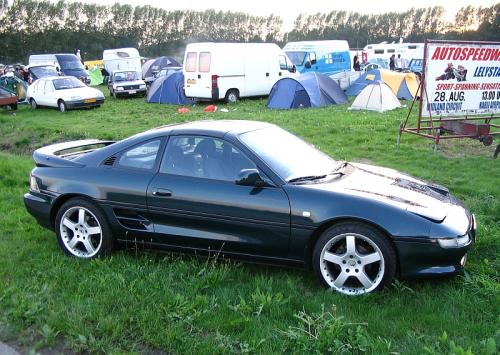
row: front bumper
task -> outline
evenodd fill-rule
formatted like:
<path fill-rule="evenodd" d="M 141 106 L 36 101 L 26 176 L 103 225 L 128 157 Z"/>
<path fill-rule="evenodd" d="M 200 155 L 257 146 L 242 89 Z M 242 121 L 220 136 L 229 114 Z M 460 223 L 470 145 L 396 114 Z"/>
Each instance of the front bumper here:
<path fill-rule="evenodd" d="M 141 95 L 145 95 L 147 90 L 146 88 L 142 89 L 124 90 L 116 90 L 115 92 L 117 96 L 128 96 Z"/>
<path fill-rule="evenodd" d="M 96 99 L 96 100 L 91 102 L 88 100 L 94 100 L 92 99 L 87 99 L 71 101 L 66 101 L 66 105 L 68 109 L 72 109 L 88 107 L 93 107 L 101 105 L 104 103 L 104 98 Z"/>
<path fill-rule="evenodd" d="M 420 242 L 412 241 L 403 241 L 399 240 L 394 243 L 398 252 L 400 264 L 400 276 L 403 278 L 428 277 L 434 276 L 455 275 L 462 272 L 466 261 L 466 254 L 473 243 L 472 240 L 466 246 L 455 248 L 442 248 L 437 241 Z"/>
<path fill-rule="evenodd" d="M 30 191 L 24 195 L 24 203 L 27 210 L 37 221 L 40 225 L 46 228 L 53 230 L 52 216 L 51 215 L 52 206 L 55 200 L 55 196 L 47 194 L 36 192 Z"/>

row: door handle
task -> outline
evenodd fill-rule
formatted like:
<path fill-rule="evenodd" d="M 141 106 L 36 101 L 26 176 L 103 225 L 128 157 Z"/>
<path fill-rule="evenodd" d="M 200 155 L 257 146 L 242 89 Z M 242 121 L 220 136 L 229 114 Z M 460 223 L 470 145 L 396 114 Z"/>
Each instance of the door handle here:
<path fill-rule="evenodd" d="M 201 79 L 201 75 L 196 76 L 199 78 L 197 79 Z"/>
<path fill-rule="evenodd" d="M 154 191 L 153 189 L 152 195 L 158 197 L 168 197 L 172 196 L 172 191 L 165 189 L 155 189 Z"/>
<path fill-rule="evenodd" d="M 282 76 L 282 72 L 279 72 L 279 76 Z"/>
<path fill-rule="evenodd" d="M 266 73 L 266 77 L 269 77 L 269 73 Z"/>

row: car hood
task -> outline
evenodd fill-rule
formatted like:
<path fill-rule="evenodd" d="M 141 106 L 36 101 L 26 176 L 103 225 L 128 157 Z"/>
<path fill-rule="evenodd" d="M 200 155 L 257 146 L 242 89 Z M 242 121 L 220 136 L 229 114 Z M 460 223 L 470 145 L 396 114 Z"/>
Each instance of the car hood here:
<path fill-rule="evenodd" d="M 406 210 L 437 222 L 444 220 L 454 201 L 448 190 L 444 187 L 432 183 L 417 179 L 392 169 L 363 164 L 351 163 L 346 168 L 346 175 L 341 179 L 333 183 L 319 184 L 315 184 L 315 187 L 331 190 L 339 191 L 340 189 L 344 193 L 372 199 L 397 206 Z"/>
<path fill-rule="evenodd" d="M 63 94 L 65 97 L 69 98 L 73 97 L 80 96 L 85 99 L 86 98 L 99 98 L 104 96 L 102 92 L 100 90 L 88 87 L 84 87 L 80 88 L 76 88 L 70 89 L 60 90 Z"/>

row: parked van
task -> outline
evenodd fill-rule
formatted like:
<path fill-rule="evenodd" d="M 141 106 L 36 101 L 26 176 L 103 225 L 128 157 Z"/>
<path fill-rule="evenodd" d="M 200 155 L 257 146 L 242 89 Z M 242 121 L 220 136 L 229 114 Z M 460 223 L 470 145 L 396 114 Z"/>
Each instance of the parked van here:
<path fill-rule="evenodd" d="M 283 49 L 292 62 L 296 67 L 298 72 L 303 73 L 311 71 L 316 71 L 326 75 L 330 75 L 345 71 L 351 71 L 351 60 L 348 42 L 345 40 L 325 40 L 323 41 L 312 41 L 288 42 Z"/>
<path fill-rule="evenodd" d="M 142 77 L 142 72 L 141 57 L 137 49 L 133 48 L 120 48 L 118 49 L 108 49 L 103 51 L 103 59 L 104 67 L 109 74 L 112 75 L 114 71 L 137 71 L 137 77 Z"/>
<path fill-rule="evenodd" d="M 268 43 L 217 43 L 207 42 L 188 44 L 185 53 L 183 69 L 184 79 L 184 89 L 187 97 L 214 100 L 225 99 L 226 102 L 236 102 L 240 97 L 261 96 L 269 95 L 272 86 L 281 78 L 295 75 L 295 69 L 289 58 L 276 44 Z"/>
<path fill-rule="evenodd" d="M 77 77 L 75 78 L 82 79 L 83 77 L 85 84 L 90 84 L 90 78 L 79 58 L 75 54 L 64 53 L 60 54 L 44 54 L 30 55 L 29 60 L 29 66 L 38 65 L 51 65 L 58 69 L 63 75 Z"/>

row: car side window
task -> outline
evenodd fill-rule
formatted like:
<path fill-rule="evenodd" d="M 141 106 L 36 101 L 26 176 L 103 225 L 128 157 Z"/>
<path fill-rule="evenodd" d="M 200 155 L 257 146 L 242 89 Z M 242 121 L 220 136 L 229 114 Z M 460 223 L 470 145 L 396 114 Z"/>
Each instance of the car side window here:
<path fill-rule="evenodd" d="M 149 170 L 153 168 L 155 164 L 157 156 L 161 141 L 160 139 L 156 139 L 133 147 L 127 150 L 122 153 L 118 162 L 118 167 L 123 167 L 141 169 Z"/>
<path fill-rule="evenodd" d="M 256 169 L 256 165 L 240 151 L 231 144 L 225 141 L 211 137 L 195 136 L 178 136 L 170 138 L 160 169 L 161 174 L 162 173 L 227 181 L 236 181 L 240 171 L 244 169 Z"/>

